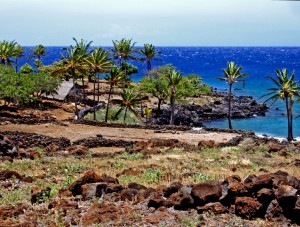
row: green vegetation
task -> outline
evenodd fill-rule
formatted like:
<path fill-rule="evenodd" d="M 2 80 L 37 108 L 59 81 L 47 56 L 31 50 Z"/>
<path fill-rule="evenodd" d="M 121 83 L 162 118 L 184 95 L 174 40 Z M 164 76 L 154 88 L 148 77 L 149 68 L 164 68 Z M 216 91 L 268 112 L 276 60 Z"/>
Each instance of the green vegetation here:
<path fill-rule="evenodd" d="M 276 87 L 268 89 L 268 93 L 261 97 L 270 96 L 265 102 L 272 100 L 273 102 L 272 104 L 278 100 L 279 99 L 283 100 L 285 102 L 286 106 L 287 117 L 288 125 L 288 134 L 287 138 L 289 142 L 293 140 L 293 105 L 295 101 L 295 97 L 299 97 L 299 92 L 300 88 L 298 84 L 298 81 L 295 81 L 295 75 L 294 70 L 289 78 L 288 74 L 288 70 L 287 69 L 283 69 L 281 70 L 277 69 L 276 72 L 276 77 L 268 76 L 266 77 L 268 78 L 273 82 Z"/>
<path fill-rule="evenodd" d="M 144 49 L 140 50 L 140 52 L 143 56 L 143 58 L 141 60 L 146 62 L 147 64 L 147 73 L 149 73 L 149 72 L 152 68 L 152 67 L 151 63 L 154 58 L 155 60 L 155 56 L 159 54 L 161 54 L 161 52 L 160 51 L 156 51 L 155 47 L 151 44 L 144 44 Z"/>
<path fill-rule="evenodd" d="M 0 66 L 0 99 L 4 99 L 7 104 L 12 103 L 16 105 L 24 106 L 31 105 L 35 105 L 41 98 L 41 94 L 53 94 L 56 90 L 60 84 L 60 78 L 54 78 L 44 73 L 38 72 L 34 73 L 32 69 L 29 65 L 24 65 L 26 66 L 22 67 L 19 73 L 16 73 L 12 67 Z"/>
<path fill-rule="evenodd" d="M 224 73 L 224 77 L 217 78 L 224 81 L 229 84 L 228 101 L 228 119 L 229 129 L 232 129 L 231 116 L 231 112 L 232 106 L 231 108 L 232 92 L 232 88 L 233 84 L 240 82 L 238 79 L 242 78 L 247 76 L 249 74 L 243 73 L 241 73 L 242 67 L 234 63 L 236 62 L 230 61 L 232 62 L 228 62 L 227 69 L 222 69 L 223 73 Z"/>

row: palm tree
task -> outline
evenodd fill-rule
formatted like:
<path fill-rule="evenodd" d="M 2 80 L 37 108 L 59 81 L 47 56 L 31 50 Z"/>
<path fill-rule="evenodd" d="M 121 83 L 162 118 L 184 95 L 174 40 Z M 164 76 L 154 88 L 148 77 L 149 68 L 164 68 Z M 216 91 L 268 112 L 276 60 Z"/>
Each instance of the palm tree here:
<path fill-rule="evenodd" d="M 13 41 L 8 42 L 10 41 L 3 40 L 5 41 L 0 42 L 0 63 L 4 65 L 11 66 L 12 66 L 13 60 L 11 58 L 15 57 L 15 48 L 17 44 L 17 42 Z"/>
<path fill-rule="evenodd" d="M 75 42 L 75 47 L 71 46 L 71 48 L 78 48 L 80 51 L 82 55 L 86 55 L 86 56 L 90 55 L 93 51 L 91 48 L 92 41 L 89 41 L 89 42 L 83 39 L 82 39 L 79 41 L 77 41 L 74 37 L 73 39 Z M 84 97 L 84 105 L 86 105 L 86 98 L 85 87 L 84 78 L 86 75 L 87 74 L 81 74 L 82 86 L 83 93 Z M 92 74 L 88 73 L 88 80 L 90 80 L 91 75 Z"/>
<path fill-rule="evenodd" d="M 110 73 L 105 77 L 105 81 L 106 79 L 110 86 L 110 87 L 108 99 L 106 110 L 105 118 L 105 122 L 107 122 L 108 118 L 108 114 L 110 102 L 112 92 L 114 87 L 120 84 L 124 77 L 124 75 L 123 71 L 120 70 L 115 66 L 111 68 Z"/>
<path fill-rule="evenodd" d="M 120 67 L 122 63 L 125 62 L 130 59 L 134 60 L 138 59 L 134 56 L 134 53 L 137 53 L 138 51 L 134 49 L 136 42 L 132 43 L 132 39 L 127 39 L 123 38 L 119 41 L 117 40 L 113 41 L 112 40 L 114 48 L 112 49 L 112 53 L 114 57 L 117 61 L 119 65 Z"/>
<path fill-rule="evenodd" d="M 261 97 L 269 96 L 271 95 L 265 102 L 272 100 L 271 106 L 276 100 L 280 99 L 284 101 L 286 106 L 288 125 L 288 135 L 287 140 L 292 142 L 293 138 L 293 111 L 292 109 L 294 102 L 295 97 L 299 97 L 299 92 L 300 88 L 298 85 L 298 81 L 294 81 L 295 75 L 294 70 L 289 78 L 287 69 L 281 69 L 283 70 L 276 69 L 276 77 L 268 76 L 266 77 L 269 78 L 276 86 L 277 87 L 267 89 L 269 92 Z"/>
<path fill-rule="evenodd" d="M 240 82 L 237 80 L 240 78 L 246 77 L 248 74 L 244 73 L 241 73 L 242 67 L 235 64 L 236 63 L 232 61 L 228 63 L 227 68 L 228 69 L 222 69 L 223 72 L 225 77 L 221 77 L 217 79 L 219 79 L 227 82 L 229 86 L 228 101 L 228 119 L 229 129 L 232 129 L 231 116 L 231 110 L 232 92 L 232 88 L 233 84 Z"/>
<path fill-rule="evenodd" d="M 125 123 L 127 115 L 127 111 L 129 111 L 133 113 L 136 117 L 140 118 L 138 114 L 134 109 L 140 102 L 140 100 L 139 95 L 135 94 L 133 90 L 128 88 L 126 90 L 125 88 L 121 94 L 121 99 L 119 99 L 113 100 L 114 103 L 121 106 L 118 112 L 116 113 L 114 118 L 118 118 L 118 117 L 124 109 L 124 116 L 123 121 L 125 125 Z"/>
<path fill-rule="evenodd" d="M 15 45 L 14 56 L 16 58 L 15 63 L 15 69 L 17 73 L 18 71 L 18 60 L 19 58 L 24 56 L 24 51 L 23 47 L 22 47 L 19 45 L 17 45 L 16 47 Z"/>
<path fill-rule="evenodd" d="M 85 59 L 91 69 L 91 71 L 94 76 L 94 81 L 93 83 L 94 87 L 93 98 L 94 118 L 95 121 L 96 119 L 96 97 L 95 99 L 96 93 L 96 78 L 97 74 L 102 73 L 103 73 L 110 68 L 111 68 L 111 64 L 110 60 L 111 60 L 108 55 L 108 52 L 101 48 L 96 48 L 92 53 L 90 56 Z M 98 79 L 98 95 L 99 93 L 99 77 Z"/>
<path fill-rule="evenodd" d="M 42 66 L 43 64 L 41 60 L 42 57 L 45 56 L 46 48 L 41 44 L 40 44 L 36 46 L 34 50 L 32 50 L 32 55 L 30 59 L 35 58 L 37 59 L 34 61 L 34 65 L 38 67 L 38 68 Z"/>
<path fill-rule="evenodd" d="M 177 94 L 177 90 L 182 84 L 184 82 L 182 74 L 174 69 L 170 69 L 168 73 L 165 75 L 168 83 L 170 100 L 171 109 L 170 124 L 172 125 L 174 124 L 175 116 L 175 101 Z"/>
<path fill-rule="evenodd" d="M 149 72 L 152 68 L 151 62 L 157 54 L 161 54 L 163 52 L 157 51 L 156 51 L 155 47 L 151 44 L 144 44 L 144 49 L 140 50 L 140 53 L 145 57 L 140 60 L 146 61 L 147 65 L 147 72 Z"/>
<path fill-rule="evenodd" d="M 33 56 L 37 58 L 39 60 L 41 60 L 42 57 L 45 56 L 46 49 L 45 46 L 41 45 L 43 44 L 38 44 L 40 45 L 37 45 L 33 51 L 31 52 L 33 52 Z"/>
<path fill-rule="evenodd" d="M 66 55 L 61 57 L 64 58 L 57 64 L 53 67 L 53 70 L 52 75 L 63 74 L 69 73 L 72 77 L 73 81 L 74 96 L 75 108 L 75 116 L 77 119 L 78 115 L 77 100 L 76 89 L 75 84 L 76 86 L 76 75 L 81 74 L 85 74 L 87 70 L 87 66 L 85 60 L 86 56 L 82 51 L 80 48 L 72 47 L 74 48 L 65 49 L 66 53 Z"/>

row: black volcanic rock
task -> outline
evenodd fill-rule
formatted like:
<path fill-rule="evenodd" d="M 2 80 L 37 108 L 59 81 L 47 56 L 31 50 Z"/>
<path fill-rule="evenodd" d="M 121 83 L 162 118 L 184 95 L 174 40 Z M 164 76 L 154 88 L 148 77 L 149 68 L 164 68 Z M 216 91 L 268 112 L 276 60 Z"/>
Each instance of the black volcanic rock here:
<path fill-rule="evenodd" d="M 202 126 L 202 122 L 210 120 L 222 119 L 227 117 L 228 109 L 228 97 L 227 93 L 214 93 L 213 95 L 217 99 L 208 104 L 202 105 L 185 104 L 183 105 L 177 105 L 175 109 L 175 125 L 185 125 L 197 127 L 198 126 Z M 255 116 L 264 116 L 268 109 L 266 105 L 262 104 L 258 104 L 257 101 L 250 96 L 239 96 L 239 97 L 232 95 L 232 118 L 247 118 Z M 157 119 L 154 114 L 153 117 L 150 121 L 151 123 L 161 125 L 165 125 L 169 124 L 170 116 L 171 113 L 170 108 L 163 108 Z"/>

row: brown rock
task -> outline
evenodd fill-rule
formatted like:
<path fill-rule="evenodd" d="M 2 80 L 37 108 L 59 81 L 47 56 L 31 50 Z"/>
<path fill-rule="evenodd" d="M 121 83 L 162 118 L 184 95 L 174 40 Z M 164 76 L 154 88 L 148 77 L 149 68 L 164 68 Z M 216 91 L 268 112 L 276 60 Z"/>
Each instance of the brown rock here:
<path fill-rule="evenodd" d="M 179 182 L 173 182 L 169 187 L 165 187 L 163 190 L 164 196 L 167 197 L 171 196 L 174 193 L 178 192 L 180 190 L 183 185 Z"/>
<path fill-rule="evenodd" d="M 224 205 L 229 206 L 233 204 L 234 202 L 236 197 L 243 196 L 247 194 L 248 192 L 243 183 L 239 182 L 238 179 L 234 178 L 227 178 L 229 179 L 225 179 L 222 183 L 222 196 L 221 196 L 219 201 Z"/>
<path fill-rule="evenodd" d="M 134 183 L 129 183 L 128 185 L 128 189 L 129 188 L 137 190 L 146 189 L 148 188 L 143 185 L 133 182 Z"/>
<path fill-rule="evenodd" d="M 213 203 L 209 203 L 203 206 L 199 207 L 199 206 L 196 208 L 199 214 L 203 213 L 204 212 L 213 212 L 215 214 L 219 214 L 226 213 L 227 211 L 227 209 L 219 202 L 215 202 Z"/>
<path fill-rule="evenodd" d="M 107 186 L 106 190 L 106 194 L 107 193 L 119 192 L 123 190 L 124 188 L 122 185 L 109 183 Z"/>
<path fill-rule="evenodd" d="M 24 214 L 24 212 L 28 207 L 28 206 L 24 204 L 20 204 L 15 207 L 13 206 L 5 206 L 0 208 L 0 218 L 2 219 L 6 219 L 10 218 L 15 217 L 15 218 L 22 214 Z"/>
<path fill-rule="evenodd" d="M 9 170 L 2 170 L 4 171 L 0 171 L 0 180 L 3 181 L 9 179 L 13 177 L 15 177 L 20 180 L 24 179 L 23 178 L 18 172 Z"/>
<path fill-rule="evenodd" d="M 265 218 L 266 220 L 276 222 L 285 222 L 286 220 L 286 218 L 283 213 L 283 210 L 279 204 L 277 200 L 272 200 L 268 207 L 266 211 Z"/>
<path fill-rule="evenodd" d="M 297 222 L 295 223 L 300 224 L 300 196 L 297 197 L 297 201 L 296 201 L 294 210 L 293 214 L 293 218 L 292 218 L 294 222 Z"/>
<path fill-rule="evenodd" d="M 246 219 L 250 219 L 250 220 L 257 217 L 260 217 L 261 215 L 262 204 L 258 202 L 255 198 L 247 197 L 237 197 L 235 201 L 235 211 L 236 215 L 241 216 L 241 217 Z"/>
<path fill-rule="evenodd" d="M 195 205 L 198 206 L 202 206 L 207 203 L 211 202 L 215 202 L 218 201 L 222 194 L 221 184 L 217 181 L 211 181 L 209 182 L 197 184 L 193 186 L 191 194 L 194 200 Z"/>
<path fill-rule="evenodd" d="M 108 176 L 104 174 L 101 176 L 100 176 L 93 171 L 92 170 L 86 172 L 83 177 L 77 180 L 70 185 L 68 189 L 72 192 L 74 196 L 83 194 L 82 193 L 82 189 L 81 186 L 88 183 L 94 183 L 103 182 L 110 183 L 114 183 L 118 184 L 118 180 L 114 178 Z"/>
<path fill-rule="evenodd" d="M 167 202 L 165 198 L 161 196 L 157 195 L 158 196 L 155 196 L 149 200 L 148 205 L 149 209 L 150 207 L 154 207 L 156 209 L 162 206 L 167 206 Z"/>
<path fill-rule="evenodd" d="M 78 203 L 73 201 L 69 201 L 64 199 L 60 199 L 58 200 L 53 201 L 48 205 L 48 209 L 61 209 L 65 211 L 67 210 L 74 209 L 78 209 Z"/>
<path fill-rule="evenodd" d="M 246 181 L 245 179 L 244 184 L 247 190 L 251 193 L 255 193 L 261 189 L 263 188 L 267 188 L 271 189 L 273 186 L 273 180 L 271 176 L 267 175 L 261 175 L 257 177 L 253 177 L 250 182 L 250 180 Z"/>
<path fill-rule="evenodd" d="M 280 206 L 281 206 L 286 217 L 290 218 L 291 216 L 297 200 L 297 190 L 291 186 L 287 185 L 280 185 L 275 191 L 275 197 L 277 200 Z"/>
<path fill-rule="evenodd" d="M 179 210 L 186 210 L 193 207 L 194 201 L 190 194 L 180 191 L 182 192 L 175 193 L 171 195 L 171 198 L 174 202 L 174 209 Z"/>
<path fill-rule="evenodd" d="M 207 147 L 212 148 L 217 147 L 217 143 L 216 145 L 215 141 L 211 140 L 206 141 L 208 140 L 203 140 L 198 142 L 198 147 Z"/>
<path fill-rule="evenodd" d="M 94 224 L 100 223 L 104 223 L 109 221 L 113 221 L 117 219 L 118 217 L 118 208 L 113 204 L 93 204 L 95 205 L 91 206 L 83 216 L 82 219 L 82 226 L 87 227 L 91 226 Z"/>
<path fill-rule="evenodd" d="M 273 142 L 270 142 L 266 145 L 268 146 L 268 150 L 270 153 L 273 152 L 278 152 L 285 147 L 283 147 L 283 146 Z"/>
<path fill-rule="evenodd" d="M 76 146 L 72 146 L 67 149 L 68 153 L 68 154 L 73 155 L 82 155 L 86 154 L 89 150 L 88 148 L 80 145 L 74 145 Z"/>
<path fill-rule="evenodd" d="M 46 199 L 50 197 L 51 188 L 49 187 L 48 187 L 44 189 L 41 188 L 37 186 L 36 186 L 31 189 L 31 202 L 32 204 L 37 203 L 41 203 L 45 201 Z"/>
<path fill-rule="evenodd" d="M 127 201 L 132 201 L 136 198 L 138 194 L 138 190 L 129 188 L 128 189 L 124 189 L 120 192 L 121 200 L 124 201 L 129 200 Z"/>
<path fill-rule="evenodd" d="M 274 193 L 272 189 L 264 188 L 258 191 L 256 196 L 259 202 L 266 208 L 268 207 L 270 203 L 274 198 Z"/>
<path fill-rule="evenodd" d="M 107 184 L 105 183 L 91 183 L 83 185 L 82 186 L 82 195 L 84 200 L 86 200 L 90 199 L 94 197 L 100 197 L 104 196 L 107 186 Z"/>
<path fill-rule="evenodd" d="M 47 153 L 54 153 L 58 151 L 59 151 L 60 147 L 55 144 L 51 144 L 47 146 L 44 148 L 44 151 Z"/>

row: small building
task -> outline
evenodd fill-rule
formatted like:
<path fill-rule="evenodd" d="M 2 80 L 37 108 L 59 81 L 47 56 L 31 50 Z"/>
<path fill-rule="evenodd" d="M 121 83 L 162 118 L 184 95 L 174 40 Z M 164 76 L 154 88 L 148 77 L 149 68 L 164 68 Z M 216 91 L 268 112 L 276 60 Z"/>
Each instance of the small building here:
<path fill-rule="evenodd" d="M 68 101 L 66 102 L 72 101 L 74 100 L 73 96 L 74 92 L 73 83 L 72 81 L 62 81 L 61 85 L 58 88 L 56 92 L 56 94 L 47 95 L 43 96 L 46 98 L 55 100 L 60 101 Z M 75 87 L 76 87 L 77 99 L 81 100 L 82 93 L 80 88 L 76 82 Z"/>

